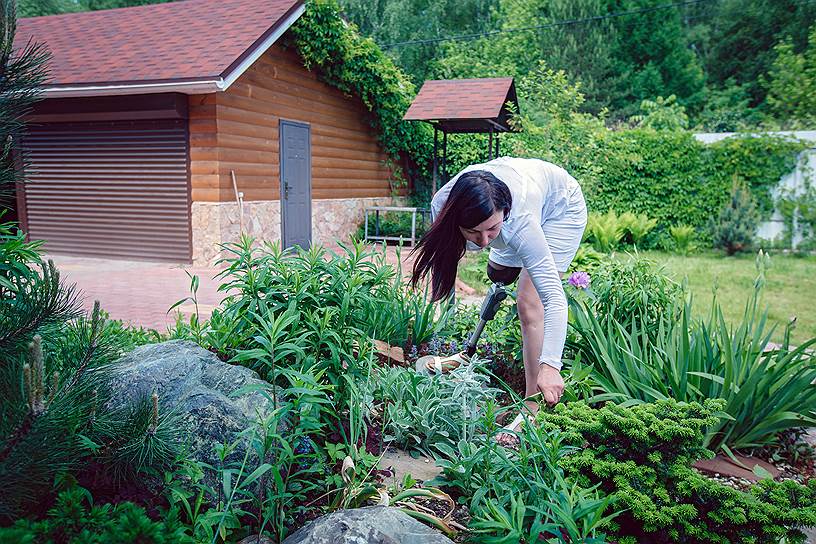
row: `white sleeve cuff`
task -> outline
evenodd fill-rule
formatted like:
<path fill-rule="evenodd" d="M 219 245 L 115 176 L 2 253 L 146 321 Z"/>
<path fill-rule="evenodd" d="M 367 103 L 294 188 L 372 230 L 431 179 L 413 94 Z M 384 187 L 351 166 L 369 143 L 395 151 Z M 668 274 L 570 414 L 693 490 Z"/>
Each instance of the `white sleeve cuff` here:
<path fill-rule="evenodd" d="M 540 365 L 546 365 L 551 367 L 559 371 L 562 369 L 563 365 L 560 361 L 542 361 L 538 361 Z"/>

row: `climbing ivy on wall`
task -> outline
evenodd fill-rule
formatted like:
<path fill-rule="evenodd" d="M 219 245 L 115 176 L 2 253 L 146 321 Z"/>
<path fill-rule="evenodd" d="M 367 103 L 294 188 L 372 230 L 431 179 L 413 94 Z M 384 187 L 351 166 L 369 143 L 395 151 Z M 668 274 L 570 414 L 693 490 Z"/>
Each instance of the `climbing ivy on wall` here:
<path fill-rule="evenodd" d="M 298 51 L 308 69 L 315 69 L 322 80 L 348 94 L 358 96 L 372 114 L 369 120 L 385 152 L 399 162 L 408 177 L 425 176 L 430 158 L 432 137 L 430 127 L 424 123 L 408 122 L 401 120 L 415 95 L 414 87 L 407 77 L 371 39 L 362 37 L 355 26 L 345 21 L 335 0 L 307 0 L 305 11 L 287 35 L 287 44 Z"/>

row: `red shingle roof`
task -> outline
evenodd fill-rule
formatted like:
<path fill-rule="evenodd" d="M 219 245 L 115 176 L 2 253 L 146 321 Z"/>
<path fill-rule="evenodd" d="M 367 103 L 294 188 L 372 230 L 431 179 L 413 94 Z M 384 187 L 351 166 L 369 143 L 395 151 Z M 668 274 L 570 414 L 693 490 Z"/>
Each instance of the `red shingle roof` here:
<path fill-rule="evenodd" d="M 513 78 L 485 78 L 483 79 L 436 80 L 426 81 L 405 115 L 404 120 L 438 120 L 493 119 L 498 118 L 505 103 L 511 99 L 515 100 L 515 93 L 510 93 L 513 86 Z"/>
<path fill-rule="evenodd" d="M 187 0 L 170 3 L 100 11 L 22 19 L 18 23 L 15 47 L 22 47 L 30 39 L 47 44 L 52 54 L 48 87 L 123 84 L 139 84 L 174 81 L 191 81 L 223 77 L 292 15 L 302 5 L 302 0 Z"/>

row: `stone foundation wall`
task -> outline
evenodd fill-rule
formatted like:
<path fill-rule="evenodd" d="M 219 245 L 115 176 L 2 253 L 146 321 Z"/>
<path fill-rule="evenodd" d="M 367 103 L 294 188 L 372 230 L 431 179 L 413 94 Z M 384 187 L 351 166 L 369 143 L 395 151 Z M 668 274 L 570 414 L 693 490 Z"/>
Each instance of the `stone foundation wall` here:
<path fill-rule="evenodd" d="M 238 205 L 234 202 L 193 202 L 191 211 L 193 264 L 203 266 L 210 265 L 221 256 L 218 244 L 237 241 L 240 234 Z M 346 240 L 363 220 L 365 208 L 371 206 L 403 205 L 404 198 L 380 197 L 374 198 L 339 199 L 316 199 L 312 201 L 312 243 L 331 246 L 338 240 Z M 244 230 L 250 236 L 258 240 L 276 241 L 281 239 L 281 212 L 279 200 L 244 202 Z"/>
<path fill-rule="evenodd" d="M 372 206 L 383 206 L 402 205 L 398 202 L 405 199 L 389 197 L 382 197 L 378 198 L 334 199 L 312 200 L 312 237 L 313 243 L 330 246 L 337 240 L 345 240 L 356 231 L 358 226 L 363 222 L 365 215 L 365 208 Z"/>

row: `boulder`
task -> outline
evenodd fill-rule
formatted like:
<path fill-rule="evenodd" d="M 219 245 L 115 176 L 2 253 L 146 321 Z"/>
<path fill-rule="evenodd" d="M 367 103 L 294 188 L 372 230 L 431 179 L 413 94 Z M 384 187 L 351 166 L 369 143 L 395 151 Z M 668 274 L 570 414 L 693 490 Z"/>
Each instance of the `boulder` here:
<path fill-rule="evenodd" d="M 454 544 L 450 539 L 435 531 L 398 509 L 381 506 L 376 506 L 336 511 L 311 522 L 285 539 L 282 544 Z"/>
<path fill-rule="evenodd" d="M 186 444 L 190 446 L 189 456 L 218 467 L 218 459 L 213 448 L 216 444 L 233 442 L 239 434 L 260 416 L 268 414 L 272 408 L 268 400 L 258 392 L 245 393 L 234 397 L 230 395 L 239 388 L 252 384 L 269 385 L 253 371 L 247 368 L 222 362 L 212 353 L 192 342 L 178 340 L 138 347 L 119 361 L 112 385 L 112 396 L 107 407 L 114 409 L 130 406 L 156 392 L 159 396 L 161 410 L 174 410 L 180 417 L 183 425 L 190 434 Z M 230 458 L 242 458 L 245 450 L 239 448 Z"/>

